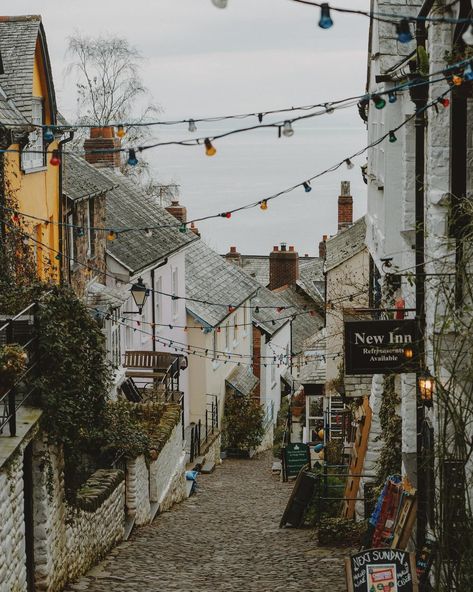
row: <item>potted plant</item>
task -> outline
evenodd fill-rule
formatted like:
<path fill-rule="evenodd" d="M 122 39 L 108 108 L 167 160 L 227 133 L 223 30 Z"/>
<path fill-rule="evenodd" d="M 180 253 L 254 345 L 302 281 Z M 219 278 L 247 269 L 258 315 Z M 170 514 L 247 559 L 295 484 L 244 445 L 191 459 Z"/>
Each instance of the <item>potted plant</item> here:
<path fill-rule="evenodd" d="M 5 390 L 4 392 L 13 386 L 17 377 L 21 375 L 25 370 L 27 365 L 28 357 L 24 349 L 18 344 L 8 344 L 0 347 L 0 383 Z"/>

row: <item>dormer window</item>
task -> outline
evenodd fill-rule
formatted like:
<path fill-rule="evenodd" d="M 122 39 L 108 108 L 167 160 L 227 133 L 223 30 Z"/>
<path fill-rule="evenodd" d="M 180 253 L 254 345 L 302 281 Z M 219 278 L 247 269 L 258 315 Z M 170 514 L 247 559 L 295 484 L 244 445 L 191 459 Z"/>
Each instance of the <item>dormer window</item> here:
<path fill-rule="evenodd" d="M 26 172 L 33 171 L 45 167 L 46 163 L 46 157 L 42 126 L 43 124 L 43 101 L 39 98 L 32 98 L 32 115 L 31 122 L 39 127 L 35 128 L 29 135 L 28 142 L 21 154 L 22 160 L 22 169 Z"/>

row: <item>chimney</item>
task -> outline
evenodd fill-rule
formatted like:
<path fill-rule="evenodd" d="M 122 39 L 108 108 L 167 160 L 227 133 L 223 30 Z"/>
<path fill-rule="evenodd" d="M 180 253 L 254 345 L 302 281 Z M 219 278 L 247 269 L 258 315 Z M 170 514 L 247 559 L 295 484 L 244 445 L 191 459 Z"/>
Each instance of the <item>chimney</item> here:
<path fill-rule="evenodd" d="M 273 250 L 270 254 L 269 258 L 270 276 L 269 289 L 273 290 L 286 285 L 293 285 L 299 278 L 299 257 L 293 246 L 289 246 L 288 251 L 285 243 L 281 243 L 280 250 L 278 246 L 274 246 Z"/>
<path fill-rule="evenodd" d="M 169 213 L 182 223 L 187 223 L 187 210 L 185 206 L 180 205 L 178 200 L 171 201 L 171 205 L 165 208 L 167 211 Z"/>
<path fill-rule="evenodd" d="M 121 142 L 119 138 L 115 136 L 115 130 L 111 125 L 104 127 L 94 127 L 90 128 L 90 138 L 86 139 L 84 143 L 85 158 L 88 163 L 99 167 L 106 167 L 119 168 L 121 160 L 121 153 L 117 149 L 121 149 Z M 103 150 L 106 152 L 92 152 L 96 150 Z M 114 149 L 118 151 L 113 152 Z"/>
<path fill-rule="evenodd" d="M 226 260 L 230 262 L 234 263 L 239 266 L 241 266 L 241 255 L 237 250 L 236 246 L 231 246 L 229 251 L 225 256 Z"/>
<path fill-rule="evenodd" d="M 350 193 L 350 181 L 341 181 L 341 193 L 338 199 L 338 231 L 344 230 L 349 227 L 353 224 L 353 199 Z"/>
<path fill-rule="evenodd" d="M 327 235 L 323 235 L 323 237 L 322 241 L 319 242 L 319 258 L 324 259 L 326 258 L 326 247 Z"/>

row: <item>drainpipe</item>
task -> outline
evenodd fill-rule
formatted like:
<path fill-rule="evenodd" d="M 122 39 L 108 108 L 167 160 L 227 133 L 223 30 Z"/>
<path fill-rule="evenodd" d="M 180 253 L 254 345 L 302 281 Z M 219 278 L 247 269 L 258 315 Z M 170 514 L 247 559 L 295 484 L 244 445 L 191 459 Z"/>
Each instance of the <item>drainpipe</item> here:
<path fill-rule="evenodd" d="M 58 220 L 59 246 L 58 250 L 61 255 L 63 254 L 64 239 L 64 235 L 62 222 L 64 222 L 63 217 L 63 169 L 64 165 L 63 160 L 64 153 L 63 152 L 63 145 L 73 140 L 75 131 L 71 131 L 68 138 L 58 141 L 58 147 L 61 163 L 59 169 L 59 203 Z M 61 284 L 63 280 L 64 257 L 61 257 L 59 269 L 59 278 Z M 67 278 L 70 282 L 70 277 Z"/>
<path fill-rule="evenodd" d="M 425 109 L 428 99 L 428 86 L 419 86 L 412 98 L 416 106 L 415 127 L 415 229 L 416 321 L 418 333 L 419 367 L 421 371 L 425 368 L 425 217 L 425 138 L 426 122 Z M 418 498 L 417 515 L 417 549 L 424 543 L 427 523 L 427 511 L 425 463 L 425 456 L 422 437 L 425 412 L 419 389 L 419 370 L 416 374 L 416 403 L 417 455 L 417 494 Z M 416 25 L 416 41 L 417 47 L 425 48 L 427 37 L 425 20 L 417 20 Z M 418 14 L 419 17 L 426 17 L 430 12 L 436 0 L 425 0 Z"/>

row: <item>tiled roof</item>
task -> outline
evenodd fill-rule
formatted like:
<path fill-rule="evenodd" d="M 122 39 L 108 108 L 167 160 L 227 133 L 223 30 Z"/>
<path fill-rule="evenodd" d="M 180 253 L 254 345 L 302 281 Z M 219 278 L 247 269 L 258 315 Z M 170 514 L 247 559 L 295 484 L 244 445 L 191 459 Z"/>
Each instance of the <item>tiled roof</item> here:
<path fill-rule="evenodd" d="M 322 360 L 316 359 L 314 360 L 308 360 L 307 364 L 302 366 L 298 379 L 298 382 L 302 384 L 325 384 L 326 376 L 326 363 Z"/>
<path fill-rule="evenodd" d="M 69 153 L 63 156 L 64 162 L 64 169 L 63 190 L 65 195 L 71 200 L 76 201 L 84 198 L 102 194 L 116 187 L 117 183 L 115 183 L 101 172 L 85 161 L 85 159 Z"/>
<path fill-rule="evenodd" d="M 257 323 L 264 331 L 270 335 L 274 334 L 283 326 L 291 320 L 287 317 L 293 313 L 294 309 L 283 310 L 278 314 L 276 307 L 285 307 L 288 303 L 276 294 L 263 287 L 259 287 L 258 292 L 251 302 L 252 307 L 261 306 L 259 307 L 269 306 L 274 308 L 260 308 L 258 312 L 253 307 L 252 312 L 252 320 Z"/>
<path fill-rule="evenodd" d="M 11 99 L 8 99 L 5 93 L 0 86 L 0 124 L 7 126 L 11 129 L 15 129 L 15 127 L 22 129 L 22 126 L 28 123 L 21 113 L 17 108 Z"/>
<path fill-rule="evenodd" d="M 93 282 L 87 289 L 86 301 L 88 308 L 98 309 L 103 311 L 107 311 L 110 309 L 117 308 L 124 304 L 128 298 L 129 294 L 129 291 L 119 291 L 104 285 L 98 282 Z"/>
<path fill-rule="evenodd" d="M 253 374 L 248 366 L 237 366 L 226 379 L 227 384 L 243 395 L 250 395 L 257 385 L 259 381 L 257 377 Z"/>
<path fill-rule="evenodd" d="M 328 271 L 334 268 L 363 250 L 365 247 L 366 225 L 364 216 L 355 222 L 352 226 L 347 229 L 340 232 L 328 240 L 326 244 L 326 256 L 325 269 Z"/>
<path fill-rule="evenodd" d="M 325 286 L 324 269 L 324 261 L 320 258 L 315 258 L 311 261 L 300 267 L 300 277 L 296 284 L 301 288 L 314 300 L 324 300 Z"/>
<path fill-rule="evenodd" d="M 254 278 L 257 282 L 266 287 L 268 286 L 270 277 L 269 264 L 269 255 L 241 255 L 239 265 L 250 277 Z M 303 268 L 318 259 L 314 257 L 299 257 L 299 264 L 301 272 Z M 234 260 L 230 259 L 228 260 L 235 262 Z"/>
<path fill-rule="evenodd" d="M 196 235 L 189 230 L 184 233 L 179 232 L 177 220 L 155 202 L 153 197 L 147 195 L 135 182 L 112 169 L 101 168 L 100 173 L 106 177 L 115 187 L 107 193 L 106 204 L 106 227 L 118 230 L 125 227 L 133 227 L 146 228 L 152 226 L 164 226 L 152 231 L 152 235 L 148 237 L 141 231 L 132 231 L 120 233 L 116 240 L 107 242 L 107 251 L 134 273 L 138 272 L 169 255 L 178 251 L 192 242 L 199 242 Z"/>
<path fill-rule="evenodd" d="M 186 251 L 186 297 L 219 303 L 223 306 L 211 305 L 190 301 L 186 303 L 188 311 L 196 318 L 213 327 L 217 325 L 229 314 L 228 305 L 238 306 L 256 292 L 258 284 L 237 266 L 228 262 L 203 242 L 199 241 Z"/>
<path fill-rule="evenodd" d="M 30 121 L 31 117 L 33 86 L 33 72 L 36 43 L 40 34 L 45 52 L 45 59 L 49 69 L 49 59 L 45 44 L 44 31 L 41 24 L 41 16 L 0 17 L 0 51 L 3 65 L 4 73 L 0 75 L 0 84 L 9 98 L 13 100 L 20 112 Z M 55 111 L 55 105 L 54 90 L 49 76 L 48 81 L 50 88 L 50 93 L 53 104 L 53 111 Z"/>
<path fill-rule="evenodd" d="M 316 333 L 320 329 L 323 324 L 322 318 L 317 315 L 313 316 L 309 314 L 298 314 L 294 319 L 292 326 L 292 351 L 296 354 L 303 351 L 305 341 Z M 289 305 L 295 306 L 290 311 L 295 313 L 314 309 L 314 301 L 305 294 L 296 286 L 290 286 L 273 292 L 280 297 Z"/>

